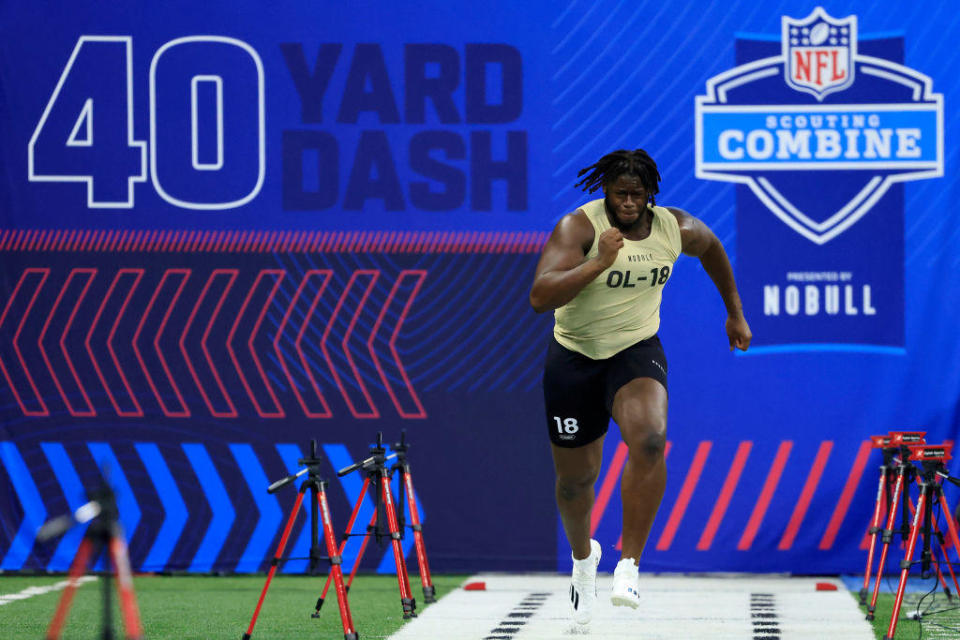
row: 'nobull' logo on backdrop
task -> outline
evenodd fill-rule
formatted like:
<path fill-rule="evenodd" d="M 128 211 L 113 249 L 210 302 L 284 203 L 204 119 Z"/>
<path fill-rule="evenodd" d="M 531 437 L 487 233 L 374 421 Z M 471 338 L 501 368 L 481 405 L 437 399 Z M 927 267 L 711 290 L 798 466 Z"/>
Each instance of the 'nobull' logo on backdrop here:
<path fill-rule="evenodd" d="M 752 60 L 707 80 L 706 94 L 696 99 L 696 177 L 746 184 L 766 208 L 797 233 L 817 244 L 824 244 L 848 229 L 869 211 L 894 183 L 942 176 L 943 172 L 943 123 L 941 94 L 933 93 L 931 78 L 894 61 L 864 53 L 863 43 L 858 43 L 856 16 L 835 20 L 818 7 L 803 20 L 783 16 L 780 54 Z"/>

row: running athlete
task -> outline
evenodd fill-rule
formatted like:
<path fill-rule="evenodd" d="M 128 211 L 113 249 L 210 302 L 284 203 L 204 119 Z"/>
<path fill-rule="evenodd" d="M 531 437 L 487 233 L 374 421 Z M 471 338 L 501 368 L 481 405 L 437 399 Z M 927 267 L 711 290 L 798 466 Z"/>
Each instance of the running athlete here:
<path fill-rule="evenodd" d="M 730 348 L 748 349 L 752 335 L 744 316 L 730 263 L 721 242 L 702 221 L 680 209 L 655 205 L 660 179 L 655 162 L 643 149 L 614 151 L 578 173 L 578 185 L 590 194 L 601 188 L 605 197 L 587 203 L 558 222 L 543 250 L 530 294 L 530 303 L 537 313 L 555 309 L 555 328 L 548 349 L 543 382 L 547 421 L 556 473 L 556 499 L 574 562 L 570 595 L 573 619 L 582 625 L 590 621 L 597 598 L 595 577 L 602 550 L 597 541 L 590 538 L 591 510 L 602 459 L 602 442 L 611 416 L 616 421 L 629 453 L 620 482 L 623 511 L 621 559 L 615 569 L 611 600 L 615 606 L 639 606 L 639 560 L 664 492 L 666 479 L 667 363 L 657 334 L 662 290 L 680 253 L 697 257 L 721 294 L 727 310 L 726 329 Z"/>

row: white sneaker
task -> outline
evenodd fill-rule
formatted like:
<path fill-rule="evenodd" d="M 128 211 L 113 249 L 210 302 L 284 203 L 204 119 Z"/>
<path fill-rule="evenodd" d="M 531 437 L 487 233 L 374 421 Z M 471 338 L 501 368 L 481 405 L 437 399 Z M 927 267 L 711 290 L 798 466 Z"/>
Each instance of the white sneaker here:
<path fill-rule="evenodd" d="M 625 558 L 620 561 L 615 568 L 613 585 L 611 595 L 611 603 L 615 606 L 627 606 L 633 608 L 637 608 L 640 602 L 639 587 L 639 571 L 632 558 Z"/>
<path fill-rule="evenodd" d="M 597 601 L 596 574 L 601 555 L 601 546 L 596 540 L 590 539 L 591 554 L 583 560 L 574 559 L 570 590 L 570 596 L 572 617 L 576 623 L 584 625 L 590 622 Z"/>

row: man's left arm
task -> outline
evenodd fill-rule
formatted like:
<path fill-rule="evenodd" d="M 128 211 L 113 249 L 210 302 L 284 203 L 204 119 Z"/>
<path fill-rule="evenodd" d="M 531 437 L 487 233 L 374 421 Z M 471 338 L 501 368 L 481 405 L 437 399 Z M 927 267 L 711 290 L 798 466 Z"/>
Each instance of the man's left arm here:
<path fill-rule="evenodd" d="M 743 313 L 742 303 L 738 292 L 731 265 L 722 244 L 710 228 L 697 218 L 680 209 L 668 207 L 669 211 L 676 217 L 680 229 L 682 253 L 699 258 L 704 269 L 714 283 L 722 297 L 727 310 L 727 319 L 725 325 L 731 352 L 736 348 L 746 351 L 752 339 L 752 334 Z"/>

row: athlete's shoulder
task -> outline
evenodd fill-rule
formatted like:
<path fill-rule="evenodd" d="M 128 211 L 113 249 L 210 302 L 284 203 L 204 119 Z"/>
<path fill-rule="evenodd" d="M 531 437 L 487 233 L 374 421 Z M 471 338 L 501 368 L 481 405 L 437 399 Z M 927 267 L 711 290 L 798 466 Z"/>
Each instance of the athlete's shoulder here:
<path fill-rule="evenodd" d="M 673 206 L 658 206 L 654 209 L 661 209 L 669 212 L 678 223 L 678 224 L 694 217 L 691 214 L 681 208 Z"/>
<path fill-rule="evenodd" d="M 683 252 L 684 241 L 683 237 L 686 229 L 688 229 L 695 218 L 684 210 L 677 207 L 667 206 L 668 207 L 656 206 L 653 210 L 658 213 L 663 221 L 664 227 L 673 249 L 675 253 L 674 260 Z"/>
<path fill-rule="evenodd" d="M 593 241 L 595 232 L 594 227 L 583 207 L 565 215 L 557 222 L 550 239 L 562 245 L 577 245 L 583 247 L 587 250 Z"/>
<path fill-rule="evenodd" d="M 705 252 L 716 238 L 707 225 L 698 218 L 683 210 L 675 207 L 665 207 L 677 220 L 683 254 L 699 257 Z"/>

